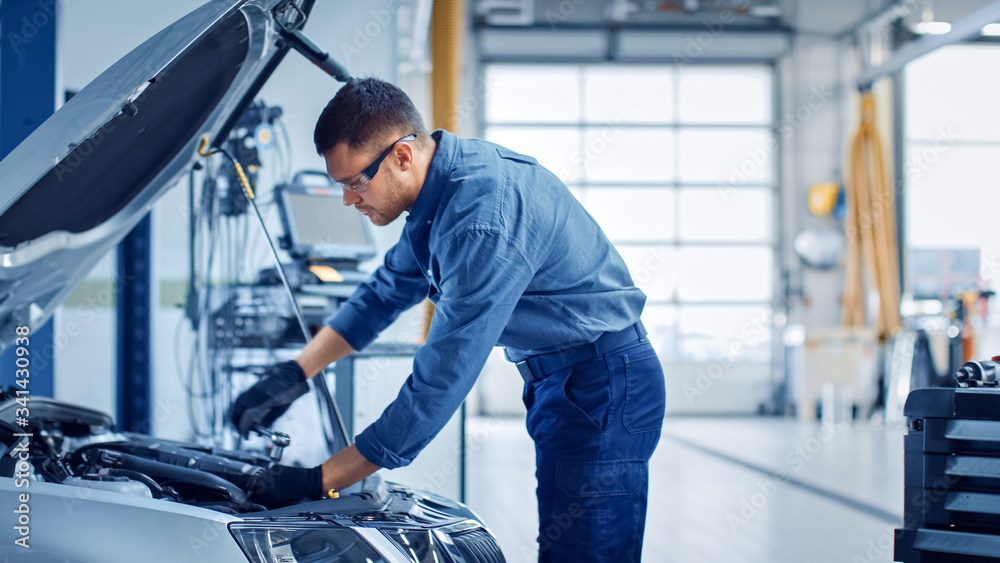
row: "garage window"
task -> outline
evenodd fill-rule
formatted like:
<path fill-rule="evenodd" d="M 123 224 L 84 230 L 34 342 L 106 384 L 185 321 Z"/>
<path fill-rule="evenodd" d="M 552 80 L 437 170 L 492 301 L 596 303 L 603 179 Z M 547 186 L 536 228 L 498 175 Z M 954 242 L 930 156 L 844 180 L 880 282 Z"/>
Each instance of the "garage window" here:
<path fill-rule="evenodd" d="M 1000 192 L 997 188 L 996 167 L 1000 153 L 1000 113 L 996 109 L 996 101 L 1000 95 L 1000 48 L 995 45 L 957 45 L 941 49 L 915 61 L 907 67 L 905 74 L 905 100 L 903 181 L 905 208 L 905 240 L 908 248 L 925 250 L 964 249 L 977 250 L 980 255 L 980 274 L 992 291 L 1000 290 L 1000 244 L 996 223 L 988 213 L 984 219 L 972 220 L 978 210 L 992 210 L 1000 207 Z M 943 285 L 948 277 L 958 278 L 958 267 L 938 275 L 936 282 Z M 912 254 L 909 258 L 909 290 L 914 290 L 913 268 L 918 262 Z M 941 272 L 944 263 L 939 259 L 924 270 Z"/>
<path fill-rule="evenodd" d="M 663 361 L 714 361 L 740 343 L 740 359 L 770 365 L 772 306 L 775 284 L 775 231 L 776 187 L 773 134 L 773 70 L 765 65 L 634 65 L 612 64 L 551 65 L 545 64 L 486 64 L 485 138 L 532 156 L 563 179 L 616 245 L 648 300 L 643 320 Z"/>

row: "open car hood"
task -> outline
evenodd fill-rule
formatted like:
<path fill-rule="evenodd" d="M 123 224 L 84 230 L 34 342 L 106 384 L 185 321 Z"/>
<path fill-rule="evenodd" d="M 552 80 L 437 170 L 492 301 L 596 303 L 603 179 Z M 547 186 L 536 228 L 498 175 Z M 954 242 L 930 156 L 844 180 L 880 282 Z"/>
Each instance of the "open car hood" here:
<path fill-rule="evenodd" d="M 15 324 L 41 324 L 94 266 L 115 245 L 147 214 L 156 200 L 195 162 L 200 138 L 207 134 L 213 145 L 222 140 L 289 49 L 280 40 L 280 29 L 301 29 L 315 0 L 215 0 L 202 6 L 150 38 L 104 72 L 58 110 L 0 162 L 0 349 L 8 344 Z"/>

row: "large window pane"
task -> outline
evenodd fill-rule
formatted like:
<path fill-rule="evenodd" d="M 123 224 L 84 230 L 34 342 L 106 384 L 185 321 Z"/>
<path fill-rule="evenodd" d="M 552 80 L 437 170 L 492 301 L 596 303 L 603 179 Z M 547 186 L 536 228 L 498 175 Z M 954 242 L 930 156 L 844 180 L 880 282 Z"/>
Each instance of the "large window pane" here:
<path fill-rule="evenodd" d="M 685 359 L 700 361 L 711 360 L 732 351 L 734 347 L 743 351 L 741 360 L 763 360 L 769 358 L 773 319 L 773 314 L 769 307 L 763 306 L 686 306 L 679 308 L 680 347 Z"/>
<path fill-rule="evenodd" d="M 669 305 L 651 304 L 647 303 L 642 314 L 642 321 L 647 331 L 651 335 L 657 335 L 663 339 L 673 338 L 677 331 L 678 316 L 676 307 Z"/>
<path fill-rule="evenodd" d="M 489 122 L 577 122 L 580 117 L 580 85 L 578 67 L 561 65 L 492 65 L 487 67 L 486 74 L 487 109 L 486 117 Z"/>
<path fill-rule="evenodd" d="M 637 286 L 649 296 L 642 319 L 663 361 L 712 362 L 741 349 L 739 360 L 767 364 L 771 357 L 772 299 L 774 288 L 775 162 L 772 68 L 765 65 L 666 65 L 622 64 L 528 65 L 506 64 L 488 66 L 485 138 L 535 157 L 563 179 L 576 197 L 601 225 L 624 259 Z"/>
<path fill-rule="evenodd" d="M 770 330 L 766 339 L 749 345 L 742 341 L 707 336 L 691 337 L 678 337 L 674 344 L 674 349 L 668 357 L 672 361 L 699 362 L 721 362 L 725 368 L 729 361 L 753 362 L 768 362 L 771 357 L 771 349 Z"/>
<path fill-rule="evenodd" d="M 650 341 L 654 347 L 661 355 L 661 360 L 668 360 L 663 355 L 674 349 L 677 338 L 678 324 L 677 308 L 673 306 L 647 302 L 641 317 L 642 322 L 649 336 Z"/>
<path fill-rule="evenodd" d="M 981 276 L 991 290 L 1000 290 L 1000 240 L 992 221 L 970 220 L 972 209 L 995 209 L 1000 202 L 1000 192 L 996 188 L 996 164 L 1000 159 L 1000 114 L 996 109 L 996 100 L 1000 90 L 1000 47 L 993 45 L 958 45 L 943 48 L 912 63 L 906 71 L 906 144 L 904 168 L 906 246 L 911 249 L 978 249 L 981 256 Z M 907 280 L 908 287 L 914 283 L 912 277 Z"/>
<path fill-rule="evenodd" d="M 581 157 L 579 129 L 566 127 L 537 127 L 495 126 L 487 128 L 486 139 L 518 152 L 534 157 L 544 166 L 561 178 L 564 183 L 576 181 L 580 176 Z"/>
<path fill-rule="evenodd" d="M 1000 50 L 994 45 L 963 45 L 944 48 L 919 59 L 907 67 L 906 75 L 909 86 L 906 92 L 906 132 L 909 139 L 933 141 L 953 136 L 962 140 L 1000 140 L 1000 111 L 995 110 L 1000 94 Z"/>
<path fill-rule="evenodd" d="M 679 136 L 679 174 L 681 182 L 698 182 L 717 183 L 727 187 L 739 187 L 747 185 L 771 183 L 773 176 L 773 157 L 777 147 L 770 132 L 765 129 L 713 129 L 681 129 Z"/>
<path fill-rule="evenodd" d="M 635 246 L 617 245 L 617 249 L 625 262 L 636 286 L 644 292 L 650 301 L 665 301 L 673 298 L 676 285 L 677 270 L 675 249 L 671 246 L 662 245 L 658 246 Z"/>
<path fill-rule="evenodd" d="M 684 123 L 757 124 L 770 124 L 772 115 L 771 72 L 767 67 L 727 66 L 712 67 L 708 66 L 682 66 L 679 70 L 679 120 Z"/>
<path fill-rule="evenodd" d="M 993 290 L 999 289 L 1000 240 L 995 222 L 990 221 L 960 220 L 970 214 L 970 201 L 978 209 L 1000 209 L 1000 190 L 996 189 L 995 163 L 1000 161 L 1000 143 L 994 146 L 957 146 L 941 152 L 930 144 L 910 142 L 907 149 L 907 163 L 911 164 L 923 161 L 927 167 L 918 175 L 913 167 L 906 199 L 906 245 L 911 248 L 979 248 L 984 268 L 982 275 Z M 933 158 L 933 165 L 927 162 Z"/>
<path fill-rule="evenodd" d="M 699 301 L 762 301 L 769 300 L 772 294 L 772 250 L 767 247 L 746 246 L 748 247 L 682 247 L 678 255 L 678 292 L 680 300 Z"/>
<path fill-rule="evenodd" d="M 751 242 L 768 242 L 772 240 L 772 232 L 774 221 L 772 209 L 772 194 L 771 190 L 746 188 L 732 189 L 701 188 L 680 190 L 679 206 L 684 211 L 680 215 L 679 233 L 682 240 L 701 241 L 728 241 L 737 240 Z"/>
<path fill-rule="evenodd" d="M 662 123 L 674 121 L 674 85 L 672 68 L 663 66 L 609 66 L 587 67 L 585 71 L 585 119 L 592 122 L 625 123 Z"/>
<path fill-rule="evenodd" d="M 997 240 L 997 225 L 992 221 L 952 220 L 969 216 L 971 202 L 976 209 L 998 209 L 1000 204 L 1000 190 L 996 189 L 997 180 L 996 163 L 1000 161 L 1000 144 L 994 147 L 982 146 L 951 147 L 948 151 L 937 151 L 933 146 L 910 143 L 906 151 L 908 164 L 934 159 L 920 174 L 910 174 L 905 201 L 907 206 L 907 241 L 910 246 L 922 248 L 957 248 L 982 245 Z"/>
<path fill-rule="evenodd" d="M 675 199 L 673 190 L 650 188 L 590 188 L 584 198 L 585 206 L 598 222 L 610 239 L 614 242 L 672 240 L 675 236 Z"/>
<path fill-rule="evenodd" d="M 658 183 L 673 181 L 675 177 L 675 135 L 673 130 L 665 128 L 644 128 L 640 129 L 612 126 L 586 128 L 585 145 L 582 156 L 586 178 L 591 181 L 612 182 L 654 182 Z"/>
<path fill-rule="evenodd" d="M 577 185 L 567 185 L 568 189 L 579 202 L 586 207 L 585 197 L 586 190 Z"/>

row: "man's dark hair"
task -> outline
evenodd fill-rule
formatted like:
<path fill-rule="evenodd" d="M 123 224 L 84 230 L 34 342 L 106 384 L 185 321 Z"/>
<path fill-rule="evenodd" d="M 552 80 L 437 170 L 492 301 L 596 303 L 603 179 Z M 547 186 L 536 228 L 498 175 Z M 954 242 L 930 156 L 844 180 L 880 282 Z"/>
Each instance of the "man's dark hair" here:
<path fill-rule="evenodd" d="M 339 90 L 320 115 L 314 131 L 314 140 L 318 154 L 325 155 L 339 143 L 346 142 L 349 148 L 379 152 L 385 148 L 379 145 L 385 142 L 384 138 L 397 134 L 403 136 L 416 132 L 420 141 L 426 141 L 429 136 L 421 116 L 407 95 L 395 85 L 375 78 L 352 78 Z"/>

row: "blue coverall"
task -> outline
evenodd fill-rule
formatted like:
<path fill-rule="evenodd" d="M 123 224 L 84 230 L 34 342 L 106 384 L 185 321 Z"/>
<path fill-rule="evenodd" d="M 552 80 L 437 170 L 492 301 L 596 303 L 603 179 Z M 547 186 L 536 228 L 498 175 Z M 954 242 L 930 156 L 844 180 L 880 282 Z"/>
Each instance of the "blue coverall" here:
<path fill-rule="evenodd" d="M 523 398 L 528 411 L 527 427 L 536 445 L 540 561 L 639 561 L 646 510 L 648 461 L 659 439 L 664 409 L 664 381 L 660 362 L 638 323 L 646 297 L 634 284 L 624 262 L 600 228 L 558 178 L 531 158 L 482 140 L 459 138 L 441 129 L 432 134 L 438 145 L 419 195 L 409 212 L 400 240 L 386 254 L 384 263 L 327 322 L 357 351 L 365 347 L 403 311 L 427 297 L 437 306 L 425 344 L 416 351 L 412 374 L 382 416 L 356 437 L 356 445 L 366 459 L 384 468 L 407 466 L 444 426 L 468 394 L 494 346 L 501 345 L 526 377 Z"/>

